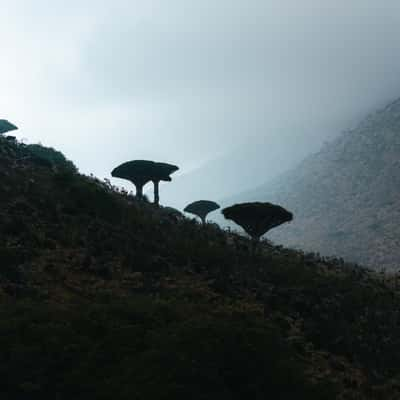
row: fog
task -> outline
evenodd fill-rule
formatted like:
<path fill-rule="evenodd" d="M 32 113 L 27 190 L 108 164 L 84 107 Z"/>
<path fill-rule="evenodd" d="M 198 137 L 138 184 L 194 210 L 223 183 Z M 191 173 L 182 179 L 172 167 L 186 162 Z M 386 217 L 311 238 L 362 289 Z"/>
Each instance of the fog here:
<path fill-rule="evenodd" d="M 296 164 L 304 156 L 316 150 L 326 141 L 357 123 L 366 114 L 400 96 L 400 2 L 396 1 L 350 0 L 344 1 L 294 0 L 202 1 L 180 0 L 112 1 L 0 0 L 2 11 L 0 30 L 0 118 L 7 118 L 19 126 L 18 138 L 55 147 L 74 161 L 82 172 L 108 178 L 112 168 L 124 161 L 134 159 L 150 159 L 175 163 L 182 168 L 173 181 L 161 188 L 161 202 L 180 207 L 185 203 L 199 197 L 217 199 L 254 187 Z"/>

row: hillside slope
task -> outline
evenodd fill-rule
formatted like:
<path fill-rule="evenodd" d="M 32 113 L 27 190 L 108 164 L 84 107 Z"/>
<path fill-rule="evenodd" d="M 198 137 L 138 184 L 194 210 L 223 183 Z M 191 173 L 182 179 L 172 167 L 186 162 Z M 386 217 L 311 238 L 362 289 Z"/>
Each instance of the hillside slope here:
<path fill-rule="evenodd" d="M 215 199 L 230 196 L 236 193 L 239 187 L 241 191 L 249 190 L 257 186 L 263 184 L 265 180 L 277 176 L 294 166 L 313 150 L 309 147 L 319 148 L 317 144 L 307 146 L 303 143 L 285 144 L 285 140 L 269 138 L 268 140 L 254 140 L 233 150 L 229 150 L 218 158 L 209 161 L 198 168 L 183 174 L 174 176 L 173 183 L 162 185 L 162 197 L 165 203 L 183 210 L 185 206 L 191 202 L 204 198 Z M 270 152 L 269 157 L 266 157 L 262 149 L 267 146 Z M 182 170 L 186 169 L 182 165 Z M 260 174 L 261 169 L 264 173 Z"/>
<path fill-rule="evenodd" d="M 0 388 L 1 399 L 188 399 L 243 399 L 247 398 L 314 399 L 399 399 L 400 333 L 400 295 L 395 277 L 379 276 L 365 269 L 264 243 L 258 254 L 250 257 L 248 240 L 210 224 L 203 226 L 167 209 L 139 202 L 98 179 L 78 175 L 72 165 L 49 150 L 39 152 L 17 143 L 0 138 L 0 374 L 5 379 Z"/>
<path fill-rule="evenodd" d="M 324 147 L 320 152 L 307 158 L 296 168 L 277 179 L 254 190 L 237 196 L 229 201 L 262 200 L 276 202 L 286 207 L 294 213 L 295 219 L 293 223 L 273 232 L 271 238 L 286 245 L 320 252 L 326 255 L 335 255 L 379 269 L 397 270 L 400 265 L 400 99 L 382 110 L 370 116 L 355 129 L 345 133 Z"/>

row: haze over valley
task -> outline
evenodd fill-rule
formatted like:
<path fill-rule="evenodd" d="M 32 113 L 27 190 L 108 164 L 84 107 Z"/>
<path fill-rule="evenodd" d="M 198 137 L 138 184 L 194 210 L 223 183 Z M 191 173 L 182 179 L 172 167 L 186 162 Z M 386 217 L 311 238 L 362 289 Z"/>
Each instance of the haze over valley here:
<path fill-rule="evenodd" d="M 182 178 L 176 176 L 175 188 L 165 185 L 165 203 L 181 208 L 186 200 L 196 200 L 201 187 L 203 197 L 224 198 L 259 185 L 295 165 L 308 154 L 318 151 L 324 142 L 355 126 L 368 114 L 399 97 L 400 43 L 399 3 L 395 1 L 356 0 L 322 4 L 318 0 L 284 1 L 191 1 L 173 0 L 169 2 L 106 1 L 68 2 L 39 0 L 35 2 L 16 0 L 8 3 L 0 29 L 0 44 L 7 61 L 0 64 L 0 109 L 3 116 L 19 123 L 18 137 L 31 143 L 38 142 L 60 149 L 85 173 L 108 178 L 114 166 L 128 159 L 157 159 L 179 165 Z M 115 179 L 115 184 L 133 187 Z"/>
<path fill-rule="evenodd" d="M 271 238 L 283 244 L 321 253 L 330 256 L 339 256 L 377 269 L 398 270 L 400 257 L 399 250 L 400 189 L 400 98 L 373 113 L 359 123 L 357 127 L 342 134 L 332 142 L 328 143 L 318 152 L 306 158 L 294 168 L 274 179 L 254 189 L 223 200 L 222 204 L 231 204 L 235 202 L 269 200 L 281 204 L 294 211 L 296 217 L 293 223 L 272 233 Z M 220 217 L 219 223 L 225 224 Z"/>

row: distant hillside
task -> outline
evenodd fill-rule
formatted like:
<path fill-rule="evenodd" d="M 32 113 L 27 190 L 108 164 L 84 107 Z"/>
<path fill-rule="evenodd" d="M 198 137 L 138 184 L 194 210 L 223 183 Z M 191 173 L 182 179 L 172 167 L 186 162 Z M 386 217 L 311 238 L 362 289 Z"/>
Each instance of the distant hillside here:
<path fill-rule="evenodd" d="M 243 193 L 228 201 L 233 202 L 248 200 L 265 200 L 279 203 L 295 213 L 295 219 L 293 223 L 276 230 L 270 235 L 274 240 L 287 245 L 320 252 L 323 254 L 340 256 L 378 269 L 383 268 L 396 271 L 400 266 L 400 100 L 397 100 L 382 110 L 371 115 L 355 129 L 345 133 L 327 145 L 318 153 L 305 159 L 298 167 L 283 175 L 277 179 L 250 192 Z"/>
<path fill-rule="evenodd" d="M 265 142 L 261 140 L 251 142 L 246 145 L 224 153 L 219 157 L 208 162 L 196 169 L 187 173 L 179 174 L 173 177 L 173 183 L 162 185 L 161 195 L 164 202 L 182 210 L 189 203 L 203 198 L 216 199 L 233 195 L 239 190 L 249 190 L 282 173 L 299 162 L 314 149 L 319 148 L 315 142 L 312 149 L 303 142 L 297 143 L 285 144 L 285 140 L 271 139 Z M 262 150 L 266 146 L 271 150 L 268 158 Z M 260 175 L 260 170 L 265 172 Z"/>
<path fill-rule="evenodd" d="M 250 255 L 250 243 L 246 238 L 224 231 L 214 224 L 201 225 L 170 209 L 142 202 L 95 178 L 80 175 L 71 163 L 55 150 L 28 146 L 0 137 L 0 351 L 1 399 L 13 400 L 40 399 L 160 400 L 203 399 L 234 400 L 249 399 L 314 400 L 399 399 L 400 338 L 400 294 L 396 276 L 383 275 L 333 259 L 324 259 L 305 253 L 263 243 L 258 254 Z"/>

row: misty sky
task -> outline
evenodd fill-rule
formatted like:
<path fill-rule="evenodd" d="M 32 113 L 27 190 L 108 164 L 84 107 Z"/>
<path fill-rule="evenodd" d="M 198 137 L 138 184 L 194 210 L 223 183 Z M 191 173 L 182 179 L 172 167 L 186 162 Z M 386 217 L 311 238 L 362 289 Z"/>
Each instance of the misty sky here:
<path fill-rule="evenodd" d="M 245 180 L 249 188 L 253 183 L 248 177 L 262 159 L 267 172 L 269 155 L 273 153 L 276 173 L 308 152 L 315 151 L 324 141 L 355 123 L 369 112 L 400 96 L 400 2 L 396 0 L 241 0 L 176 0 L 114 1 L 0 0 L 1 12 L 0 35 L 0 118 L 7 118 L 21 127 L 18 137 L 56 147 L 76 163 L 82 172 L 106 177 L 114 166 L 129 159 L 149 159 L 177 163 L 184 174 L 215 159 L 228 157 L 234 165 L 239 149 L 250 155 L 247 167 L 241 160 L 235 175 L 248 168 Z M 254 185 L 264 180 L 261 172 L 254 181 Z"/>

